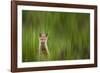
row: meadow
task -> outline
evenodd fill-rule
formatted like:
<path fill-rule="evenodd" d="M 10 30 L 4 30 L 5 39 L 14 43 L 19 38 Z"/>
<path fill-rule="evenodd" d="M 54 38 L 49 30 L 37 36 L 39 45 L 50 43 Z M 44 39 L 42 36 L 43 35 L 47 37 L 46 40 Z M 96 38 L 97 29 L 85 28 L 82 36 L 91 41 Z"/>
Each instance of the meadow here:
<path fill-rule="evenodd" d="M 53 61 L 68 60 L 72 60 L 89 59 L 90 57 L 90 14 L 88 13 L 84 13 L 66 12 L 61 12 L 43 11 L 37 11 L 27 10 L 23 10 L 22 13 L 22 58 L 23 62 L 46 61 Z M 47 41 L 49 51 L 50 53 L 50 58 L 43 57 L 40 58 L 38 54 L 39 42 L 39 34 L 41 33 L 44 32 L 48 34 L 48 43 Z"/>

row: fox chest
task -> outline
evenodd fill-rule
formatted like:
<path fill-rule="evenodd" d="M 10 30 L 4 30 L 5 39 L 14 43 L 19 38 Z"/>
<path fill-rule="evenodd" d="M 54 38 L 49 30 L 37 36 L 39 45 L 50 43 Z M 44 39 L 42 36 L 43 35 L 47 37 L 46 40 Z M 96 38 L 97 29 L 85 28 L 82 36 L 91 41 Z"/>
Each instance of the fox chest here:
<path fill-rule="evenodd" d="M 46 52 L 46 47 L 45 42 L 41 42 L 41 50 L 42 52 Z"/>

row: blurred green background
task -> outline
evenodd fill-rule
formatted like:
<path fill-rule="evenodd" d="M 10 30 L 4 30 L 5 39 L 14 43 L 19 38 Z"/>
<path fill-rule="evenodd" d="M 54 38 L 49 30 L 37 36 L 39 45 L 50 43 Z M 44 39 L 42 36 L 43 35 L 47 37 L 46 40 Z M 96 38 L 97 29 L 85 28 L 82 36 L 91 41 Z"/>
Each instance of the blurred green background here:
<path fill-rule="evenodd" d="M 60 12 L 42 11 L 35 11 L 23 10 L 22 13 L 22 61 L 25 62 L 42 61 L 48 61 L 65 60 L 72 60 L 89 59 L 90 57 L 90 14 L 88 13 L 80 13 L 64 12 Z M 38 52 L 39 44 L 39 34 L 41 33 L 44 32 L 48 34 L 48 47 L 50 54 L 50 58 L 46 58 L 40 59 Z"/>

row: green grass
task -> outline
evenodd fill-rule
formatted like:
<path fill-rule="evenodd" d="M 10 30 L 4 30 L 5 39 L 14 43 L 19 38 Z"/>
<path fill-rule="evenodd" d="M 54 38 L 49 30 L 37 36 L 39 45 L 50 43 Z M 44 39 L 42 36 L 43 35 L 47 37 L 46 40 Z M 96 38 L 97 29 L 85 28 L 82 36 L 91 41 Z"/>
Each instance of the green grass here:
<path fill-rule="evenodd" d="M 90 57 L 90 14 L 88 13 L 79 13 L 61 12 L 57 12 L 39 11 L 31 11 L 23 10 L 22 13 L 22 58 L 23 62 L 29 62 L 38 61 L 42 61 L 39 58 L 38 52 L 39 42 L 39 34 L 43 32 L 48 33 L 48 46 L 50 53 L 50 57 L 49 59 L 45 57 L 42 60 L 47 61 L 66 60 L 74 60 L 85 59 L 89 59 Z"/>

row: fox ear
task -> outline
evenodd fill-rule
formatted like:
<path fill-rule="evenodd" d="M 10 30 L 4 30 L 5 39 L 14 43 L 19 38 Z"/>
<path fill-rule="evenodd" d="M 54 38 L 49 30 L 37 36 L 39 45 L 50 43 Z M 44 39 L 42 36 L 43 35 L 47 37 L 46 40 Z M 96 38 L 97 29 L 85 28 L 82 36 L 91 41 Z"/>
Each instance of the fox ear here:
<path fill-rule="evenodd" d="M 47 32 L 46 34 L 46 38 L 48 36 Z"/>

